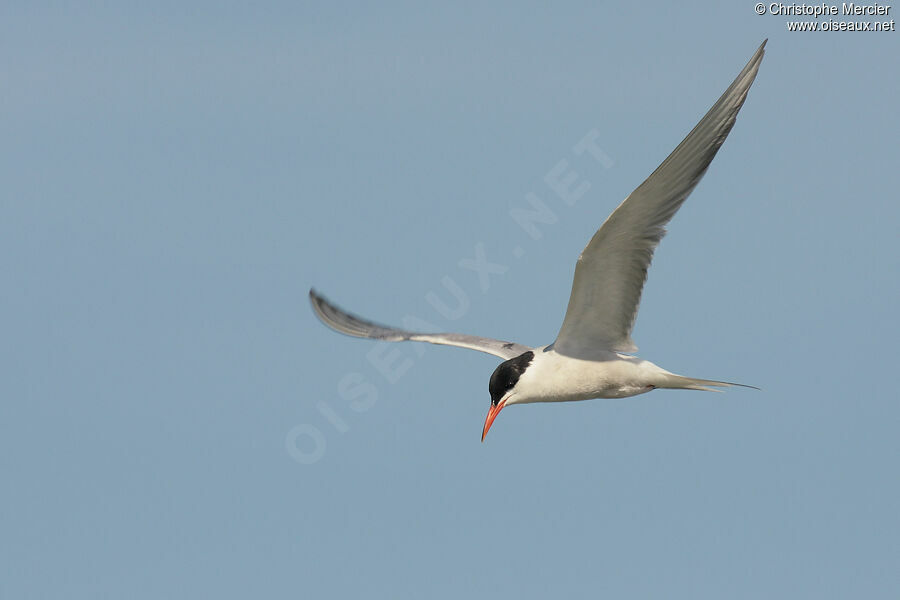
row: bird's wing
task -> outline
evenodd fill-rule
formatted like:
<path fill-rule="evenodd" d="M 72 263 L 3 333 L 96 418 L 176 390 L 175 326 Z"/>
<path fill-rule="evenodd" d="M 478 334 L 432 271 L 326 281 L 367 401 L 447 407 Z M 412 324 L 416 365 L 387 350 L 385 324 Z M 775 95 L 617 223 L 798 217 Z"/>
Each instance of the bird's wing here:
<path fill-rule="evenodd" d="M 665 233 L 665 227 L 701 178 L 727 136 L 754 80 L 764 53 L 765 40 L 739 75 L 691 132 L 645 181 L 630 194 L 598 230 L 583 251 L 576 264 L 573 286 L 565 318 L 554 346 L 557 352 L 576 357 L 587 356 L 602 349 L 633 353 L 637 348 L 630 336 L 636 316 L 643 287 L 654 251 Z"/>
<path fill-rule="evenodd" d="M 420 333 L 407 331 L 374 323 L 344 311 L 333 304 L 311 288 L 309 295 L 312 306 L 321 321 L 336 331 L 355 337 L 368 338 L 391 342 L 408 341 L 426 342 L 436 344 L 462 347 L 494 355 L 507 360 L 532 349 L 520 344 L 470 335 L 449 333 Z"/>

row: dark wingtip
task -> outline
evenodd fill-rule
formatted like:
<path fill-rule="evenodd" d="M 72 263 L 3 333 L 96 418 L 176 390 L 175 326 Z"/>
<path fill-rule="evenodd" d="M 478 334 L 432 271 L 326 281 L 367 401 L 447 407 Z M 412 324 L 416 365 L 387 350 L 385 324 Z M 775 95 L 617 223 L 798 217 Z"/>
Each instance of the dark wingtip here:
<path fill-rule="evenodd" d="M 759 61 L 761 62 L 762 58 L 765 54 L 765 48 L 768 41 L 767 37 L 761 44 L 757 50 L 755 54 L 759 54 Z"/>
<path fill-rule="evenodd" d="M 755 62 L 760 62 L 765 54 L 765 48 L 768 41 L 767 37 L 760 45 L 754 53 L 753 57 L 751 57 L 751 64 Z"/>
<path fill-rule="evenodd" d="M 325 324 L 334 329 L 334 325 L 331 325 L 329 317 L 326 308 L 329 307 L 328 301 L 315 290 L 315 288 L 311 287 L 308 294 L 311 306 L 317 317 Z"/>
<path fill-rule="evenodd" d="M 318 309 L 317 308 L 321 301 L 321 297 L 316 291 L 314 287 L 309 288 L 308 296 L 310 301 L 314 309 Z"/>
<path fill-rule="evenodd" d="M 733 386 L 746 388 L 753 389 L 758 391 L 762 391 L 762 389 L 756 386 L 751 385 L 747 384 L 743 384 L 739 383 L 729 382 L 729 385 Z"/>

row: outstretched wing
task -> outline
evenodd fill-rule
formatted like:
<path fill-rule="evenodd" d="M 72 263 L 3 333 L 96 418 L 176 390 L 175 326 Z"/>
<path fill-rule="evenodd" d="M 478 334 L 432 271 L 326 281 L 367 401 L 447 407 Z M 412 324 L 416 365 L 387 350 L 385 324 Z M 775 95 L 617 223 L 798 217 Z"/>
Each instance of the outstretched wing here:
<path fill-rule="evenodd" d="M 312 306 L 321 321 L 336 331 L 355 337 L 368 338 L 392 342 L 409 341 L 426 342 L 434 344 L 462 347 L 494 355 L 506 360 L 519 356 L 532 348 L 519 344 L 470 335 L 449 333 L 422 333 L 412 332 L 377 324 L 342 310 L 317 293 L 314 289 L 310 289 L 309 295 Z"/>
<path fill-rule="evenodd" d="M 565 318 L 554 346 L 557 352 L 575 357 L 586 356 L 599 349 L 634 352 L 637 348 L 630 336 L 636 317 L 643 287 L 655 249 L 666 232 L 665 227 L 700 180 L 733 126 L 737 115 L 755 78 L 764 53 L 765 40 L 739 75 L 691 132 L 648 178 L 627 197 L 595 234 L 577 261 L 573 286 Z"/>

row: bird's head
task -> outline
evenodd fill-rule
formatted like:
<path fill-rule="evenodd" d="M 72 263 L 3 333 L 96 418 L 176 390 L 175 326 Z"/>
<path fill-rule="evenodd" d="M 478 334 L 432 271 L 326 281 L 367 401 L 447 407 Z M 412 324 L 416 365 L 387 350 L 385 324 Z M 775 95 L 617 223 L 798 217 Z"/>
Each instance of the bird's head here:
<path fill-rule="evenodd" d="M 522 374 L 531 362 L 535 355 L 531 350 L 498 365 L 492 375 L 489 384 L 489 390 L 491 398 L 491 404 L 484 425 L 482 436 L 482 442 L 496 417 L 505 406 L 514 402 L 512 398 L 515 394 L 516 386 Z"/>

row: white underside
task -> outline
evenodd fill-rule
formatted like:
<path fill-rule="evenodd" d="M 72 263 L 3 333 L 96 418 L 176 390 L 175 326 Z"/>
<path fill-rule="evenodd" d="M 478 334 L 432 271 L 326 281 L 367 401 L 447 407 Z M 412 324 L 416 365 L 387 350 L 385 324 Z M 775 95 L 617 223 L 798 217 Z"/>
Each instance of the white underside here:
<path fill-rule="evenodd" d="M 648 361 L 632 356 L 611 351 L 600 351 L 590 360 L 577 359 L 562 355 L 545 346 L 534 349 L 534 359 L 522 375 L 506 401 L 506 405 L 539 402 L 553 402 L 574 401 L 601 398 L 622 398 L 645 393 L 659 387 L 668 387 L 673 374 Z"/>

